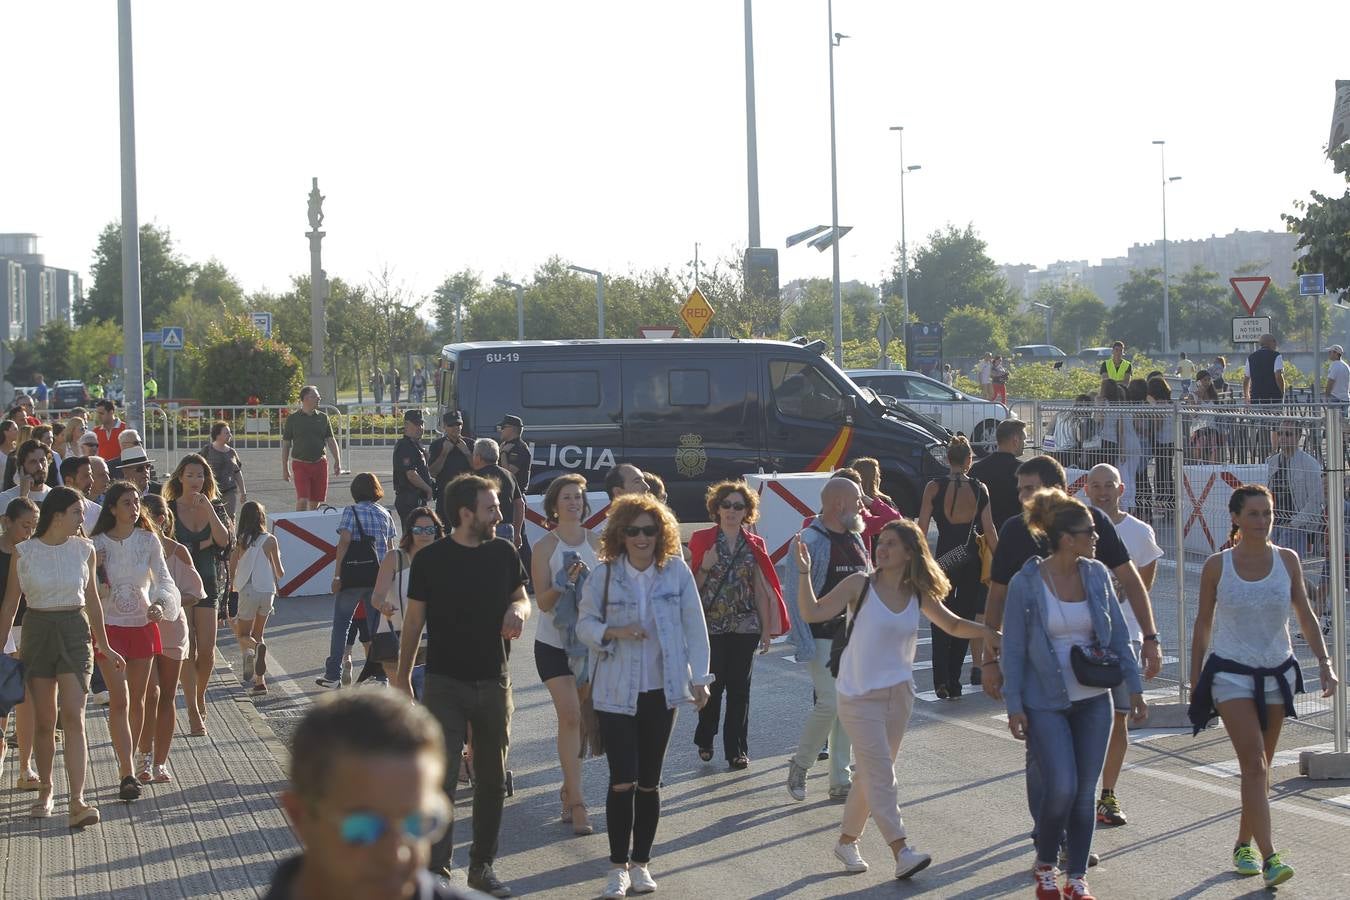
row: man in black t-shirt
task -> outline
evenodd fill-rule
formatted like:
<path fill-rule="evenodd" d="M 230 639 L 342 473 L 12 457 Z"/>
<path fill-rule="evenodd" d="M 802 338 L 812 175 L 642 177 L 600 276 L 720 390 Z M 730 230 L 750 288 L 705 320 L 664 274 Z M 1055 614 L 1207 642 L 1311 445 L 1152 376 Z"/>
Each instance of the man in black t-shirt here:
<path fill-rule="evenodd" d="M 525 505 L 519 484 L 511 473 L 499 465 L 500 449 L 497 441 L 482 437 L 473 444 L 472 468 L 475 474 L 488 478 L 498 484 L 503 519 L 497 527 L 497 535 L 510 540 L 517 549 L 521 546 L 524 524 Z M 454 521 L 442 513 L 442 519 L 447 522 Z"/>
<path fill-rule="evenodd" d="M 513 701 L 508 670 L 510 642 L 520 637 L 531 607 L 524 589 L 525 574 L 514 545 L 493 535 L 502 518 L 495 483 L 485 478 L 465 474 L 447 486 L 442 498 L 452 533 L 417 553 L 411 568 L 397 679 L 398 687 L 412 697 L 411 674 L 424 624 L 428 632 L 423 703 L 436 716 L 445 733 L 448 761 L 444 785 L 447 796 L 453 798 L 460 767 L 460 753 L 471 725 L 475 774 L 473 808 L 473 841 L 470 851 L 469 887 L 500 897 L 511 893 L 492 872 L 500 828 Z M 435 873 L 448 874 L 453 846 L 452 825 L 433 847 L 429 868 Z"/>
<path fill-rule="evenodd" d="M 1008 419 L 999 423 L 996 430 L 997 450 L 971 466 L 970 476 L 984 484 L 989 491 L 991 514 L 996 528 L 1001 528 L 1004 522 L 1021 512 L 1021 505 L 1018 498 L 1017 469 L 1021 462 L 1019 458 L 1024 451 L 1026 423 L 1015 419 Z"/>
<path fill-rule="evenodd" d="M 472 471 L 471 461 L 472 450 L 462 435 L 463 427 L 463 416 L 458 410 L 452 410 L 445 413 L 442 418 L 443 433 L 431 443 L 428 453 L 429 471 L 434 480 L 434 495 L 438 500 L 444 488 L 459 475 Z"/>

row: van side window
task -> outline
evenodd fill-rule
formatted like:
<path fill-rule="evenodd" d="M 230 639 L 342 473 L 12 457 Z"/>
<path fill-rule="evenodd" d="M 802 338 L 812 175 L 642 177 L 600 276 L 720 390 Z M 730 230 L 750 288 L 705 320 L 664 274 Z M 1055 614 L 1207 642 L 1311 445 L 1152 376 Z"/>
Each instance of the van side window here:
<path fill-rule="evenodd" d="M 779 412 L 785 416 L 822 421 L 829 421 L 843 417 L 847 410 L 845 401 L 839 390 L 816 368 L 806 363 L 794 361 L 771 361 L 770 366 L 770 380 L 775 403 Z"/>
<path fill-rule="evenodd" d="M 522 405 L 527 408 L 594 407 L 600 405 L 600 386 L 598 373 L 594 371 L 557 371 L 551 372 L 522 372 Z"/>
<path fill-rule="evenodd" d="M 670 406 L 693 406 L 704 407 L 710 404 L 709 374 L 707 370 L 671 370 L 668 375 L 669 400 Z"/>

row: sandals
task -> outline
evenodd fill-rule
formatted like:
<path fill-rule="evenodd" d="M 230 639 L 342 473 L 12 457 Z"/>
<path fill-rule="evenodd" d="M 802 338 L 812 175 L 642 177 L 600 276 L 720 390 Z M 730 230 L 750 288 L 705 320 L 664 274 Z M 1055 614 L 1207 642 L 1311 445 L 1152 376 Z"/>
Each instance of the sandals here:
<path fill-rule="evenodd" d="M 39 777 L 35 773 L 25 772 L 18 776 L 16 783 L 17 790 L 30 790 L 37 791 L 42 789 L 43 784 Z"/>
<path fill-rule="evenodd" d="M 560 788 L 560 799 L 561 807 L 560 820 L 562 823 L 569 824 L 573 822 L 572 807 L 567 801 L 566 793 L 564 788 Z"/>
<path fill-rule="evenodd" d="M 743 770 L 748 768 L 750 761 L 747 754 L 740 754 L 728 762 L 731 769 L 738 770 Z"/>
<path fill-rule="evenodd" d="M 86 804 L 72 805 L 68 820 L 70 828 L 80 828 L 100 823 L 100 814 L 97 808 Z"/>
<path fill-rule="evenodd" d="M 572 806 L 569 811 L 569 815 L 573 826 L 573 831 L 574 835 L 583 836 L 594 834 L 594 828 L 589 820 L 587 811 L 584 803 L 577 803 Z"/>
<path fill-rule="evenodd" d="M 53 798 L 51 786 L 43 784 L 38 790 L 46 789 L 45 797 L 41 792 L 36 803 L 34 803 L 30 809 L 30 818 L 37 819 L 48 818 L 52 815 L 53 809 Z"/>

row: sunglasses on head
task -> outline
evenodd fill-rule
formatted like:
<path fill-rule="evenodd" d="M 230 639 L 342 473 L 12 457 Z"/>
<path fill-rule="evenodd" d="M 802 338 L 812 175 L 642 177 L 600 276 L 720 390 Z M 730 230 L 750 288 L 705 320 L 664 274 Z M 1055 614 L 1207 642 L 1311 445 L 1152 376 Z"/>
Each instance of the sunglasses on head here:
<path fill-rule="evenodd" d="M 720 509 L 729 510 L 742 511 L 747 508 L 747 504 L 743 502 L 739 502 L 725 500 L 720 503 Z"/>
<path fill-rule="evenodd" d="M 378 842 L 395 827 L 389 819 L 372 812 L 356 812 L 343 817 L 339 822 L 340 837 L 350 847 L 368 847 Z M 417 812 L 404 817 L 397 826 L 402 839 L 414 841 L 432 839 L 444 830 L 449 820 L 444 814 Z"/>
<path fill-rule="evenodd" d="M 439 528 L 434 525 L 416 525 L 409 528 L 412 535 L 436 536 L 439 532 Z"/>
<path fill-rule="evenodd" d="M 636 537 L 640 534 L 649 537 L 656 537 L 660 532 L 660 526 L 656 525 L 649 525 L 645 526 L 629 526 L 623 527 L 622 532 L 626 537 Z"/>

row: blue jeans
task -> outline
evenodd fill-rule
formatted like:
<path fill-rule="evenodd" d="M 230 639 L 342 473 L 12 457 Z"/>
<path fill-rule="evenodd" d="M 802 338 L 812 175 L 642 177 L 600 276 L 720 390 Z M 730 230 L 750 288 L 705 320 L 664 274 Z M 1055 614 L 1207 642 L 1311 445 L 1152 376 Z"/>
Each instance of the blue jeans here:
<path fill-rule="evenodd" d="M 1095 827 L 1095 790 L 1102 770 L 1112 724 L 1113 707 L 1110 692 L 1104 692 L 1089 699 L 1073 702 L 1068 709 L 1051 711 L 1026 709 L 1029 762 L 1027 777 L 1028 798 L 1035 822 L 1035 838 L 1038 863 L 1056 865 L 1062 839 L 1066 846 L 1068 875 L 1085 875 Z"/>
<path fill-rule="evenodd" d="M 367 611 L 367 602 L 372 592 L 372 588 L 343 588 L 335 596 L 334 614 L 330 638 L 330 653 L 325 662 L 324 679 L 332 681 L 340 678 L 341 664 L 346 652 L 348 630 L 357 614 L 366 619 Z"/>

